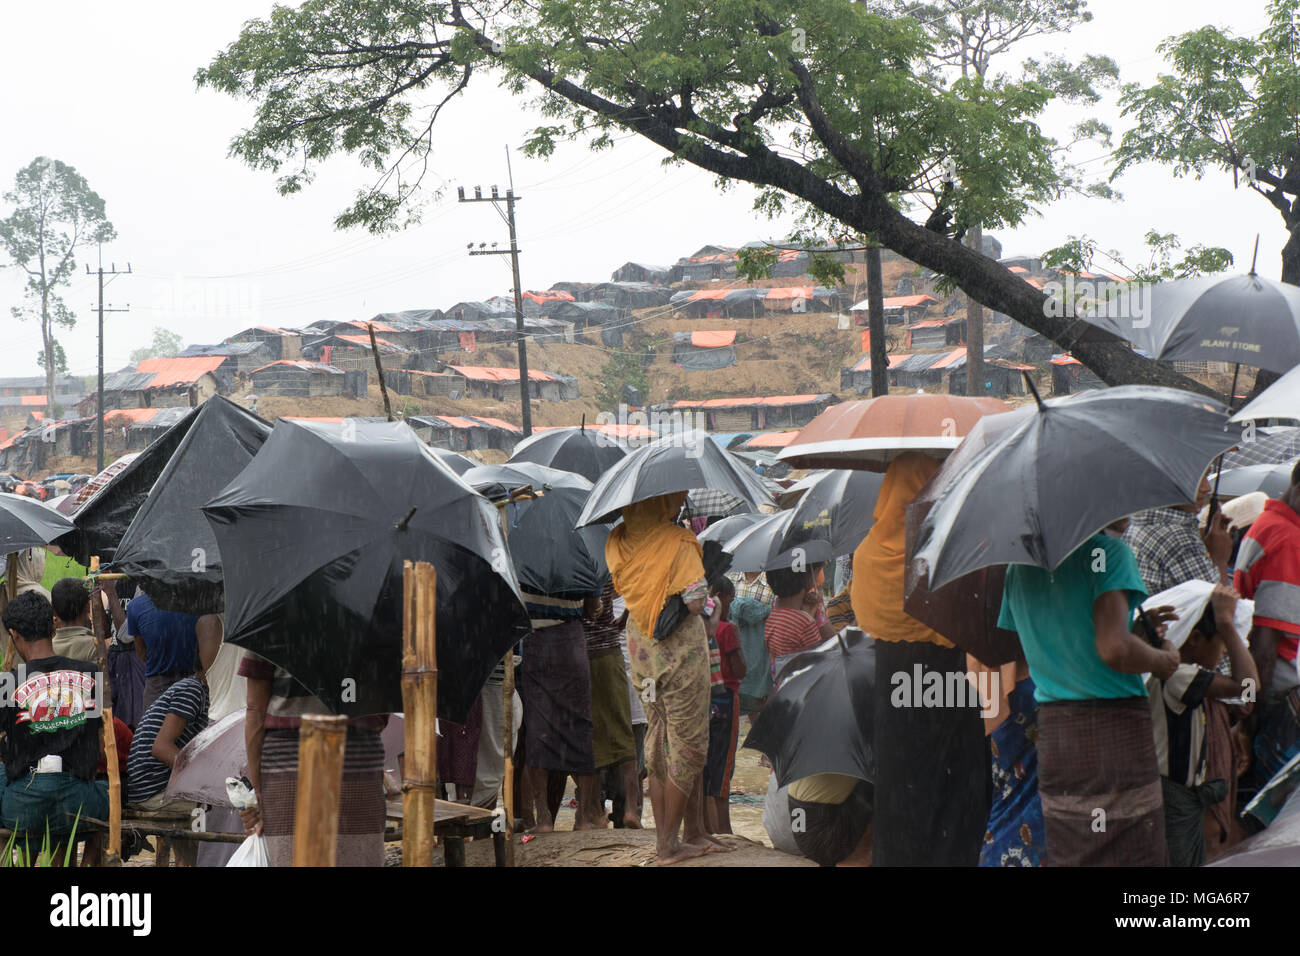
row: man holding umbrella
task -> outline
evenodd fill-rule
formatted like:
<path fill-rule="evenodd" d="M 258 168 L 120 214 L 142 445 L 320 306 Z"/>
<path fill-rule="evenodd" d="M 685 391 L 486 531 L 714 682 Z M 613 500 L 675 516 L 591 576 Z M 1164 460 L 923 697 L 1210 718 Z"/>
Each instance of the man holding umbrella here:
<path fill-rule="evenodd" d="M 1180 663 L 1179 653 L 1166 641 L 1158 649 L 1131 632 L 1129 622 L 1146 593 L 1131 549 L 1119 538 L 1128 520 L 1122 519 L 1086 541 L 1053 572 L 1019 563 L 1008 567 L 999 626 L 1018 632 L 1039 702 L 1039 772 L 1049 866 L 1110 865 L 1164 865 L 1166 854 L 1160 775 L 1156 760 L 1151 719 L 1143 673 L 1167 680 Z M 1169 609 L 1159 609 L 1152 617 L 1163 622 Z"/>

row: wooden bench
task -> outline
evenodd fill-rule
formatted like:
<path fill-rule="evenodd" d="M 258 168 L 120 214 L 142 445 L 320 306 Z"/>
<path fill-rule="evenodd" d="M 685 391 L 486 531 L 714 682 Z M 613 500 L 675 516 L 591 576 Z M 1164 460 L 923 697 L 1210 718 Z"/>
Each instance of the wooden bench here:
<path fill-rule="evenodd" d="M 506 866 L 506 833 L 494 824 L 498 816 L 489 810 L 444 800 L 435 800 L 434 813 L 434 834 L 443 843 L 445 866 L 462 868 L 465 864 L 464 839 L 492 838 L 495 865 L 500 868 Z M 396 834 L 385 839 L 401 840 L 402 800 L 397 798 L 388 802 L 387 811 L 390 830 Z"/>

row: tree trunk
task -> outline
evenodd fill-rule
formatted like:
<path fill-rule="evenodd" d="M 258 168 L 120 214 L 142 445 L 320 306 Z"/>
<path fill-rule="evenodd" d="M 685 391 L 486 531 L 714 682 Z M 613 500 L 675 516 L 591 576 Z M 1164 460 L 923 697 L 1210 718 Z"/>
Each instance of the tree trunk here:
<path fill-rule="evenodd" d="M 873 245 L 866 252 L 868 312 L 868 323 L 870 342 L 870 365 L 873 397 L 886 395 L 889 389 L 885 321 L 883 309 L 883 287 L 881 253 L 880 246 Z"/>
<path fill-rule="evenodd" d="M 1293 285 L 1300 285 L 1300 220 L 1290 228 L 1289 237 L 1281 253 L 1281 281 Z M 1280 374 L 1264 369 L 1258 369 L 1253 387 L 1247 396 L 1246 402 L 1251 401 L 1280 378 Z"/>
<path fill-rule="evenodd" d="M 57 420 L 58 414 L 55 405 L 55 361 L 51 323 L 49 312 L 48 294 L 42 294 L 42 301 L 41 324 L 46 384 L 47 391 L 46 396 L 47 401 L 45 415 L 52 420 Z"/>
<path fill-rule="evenodd" d="M 966 313 L 967 331 L 966 393 L 970 396 L 984 396 L 984 314 L 982 305 L 968 296 Z M 967 238 L 969 246 L 982 255 L 982 226 L 977 223 L 968 230 Z"/>

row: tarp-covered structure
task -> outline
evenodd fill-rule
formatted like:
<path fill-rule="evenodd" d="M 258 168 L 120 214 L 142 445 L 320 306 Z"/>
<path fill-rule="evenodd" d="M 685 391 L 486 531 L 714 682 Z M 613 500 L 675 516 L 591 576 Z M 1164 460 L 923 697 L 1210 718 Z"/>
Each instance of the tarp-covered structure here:
<path fill-rule="evenodd" d="M 222 609 L 223 569 L 216 539 L 200 508 L 232 481 L 252 459 L 271 433 L 271 424 L 231 402 L 218 396 L 202 405 L 114 550 L 112 569 L 135 577 L 160 609 L 196 614 L 215 613 Z"/>
<path fill-rule="evenodd" d="M 672 362 L 687 371 L 698 371 L 715 370 L 736 365 L 737 361 L 734 349 L 736 330 L 674 332 L 674 344 L 671 358 Z"/>

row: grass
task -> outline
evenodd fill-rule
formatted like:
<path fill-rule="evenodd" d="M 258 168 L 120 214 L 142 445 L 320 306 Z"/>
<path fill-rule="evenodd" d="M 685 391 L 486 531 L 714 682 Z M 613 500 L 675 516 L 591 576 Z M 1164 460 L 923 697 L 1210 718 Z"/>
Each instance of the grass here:
<path fill-rule="evenodd" d="M 3 850 L 3 859 L 0 859 L 0 867 L 19 868 L 53 867 L 59 844 L 52 842 L 47 819 L 45 834 L 40 848 L 34 857 L 26 838 L 22 847 L 17 845 L 18 831 L 12 832 Z M 70 866 L 76 842 L 75 836 L 80 816 L 80 809 L 67 836 L 63 854 L 62 867 L 66 868 Z"/>

